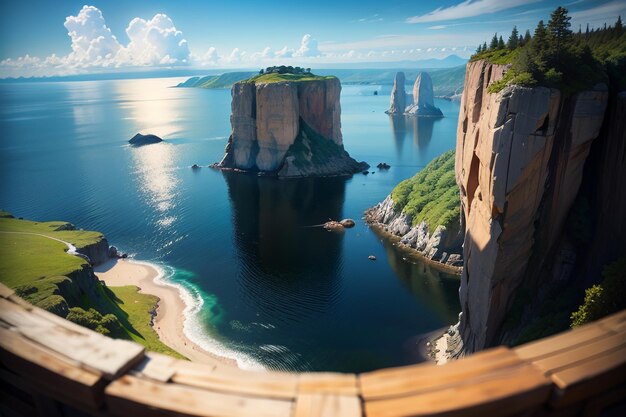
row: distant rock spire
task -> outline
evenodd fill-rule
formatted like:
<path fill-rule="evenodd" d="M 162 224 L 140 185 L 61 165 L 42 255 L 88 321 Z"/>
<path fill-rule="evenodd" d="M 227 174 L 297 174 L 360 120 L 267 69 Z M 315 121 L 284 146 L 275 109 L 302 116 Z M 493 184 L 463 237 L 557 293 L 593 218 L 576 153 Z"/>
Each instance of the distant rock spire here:
<path fill-rule="evenodd" d="M 387 114 L 394 115 L 399 115 L 404 113 L 406 106 L 405 79 L 405 74 L 402 72 L 397 72 L 394 79 L 394 83 L 393 88 L 391 93 L 390 104 L 390 108 L 386 112 Z"/>
<path fill-rule="evenodd" d="M 434 106 L 433 84 L 429 74 L 425 72 L 420 72 L 417 77 L 413 89 L 413 104 L 407 108 L 405 114 L 410 115 L 429 117 L 443 117 L 443 114 L 440 109 Z"/>

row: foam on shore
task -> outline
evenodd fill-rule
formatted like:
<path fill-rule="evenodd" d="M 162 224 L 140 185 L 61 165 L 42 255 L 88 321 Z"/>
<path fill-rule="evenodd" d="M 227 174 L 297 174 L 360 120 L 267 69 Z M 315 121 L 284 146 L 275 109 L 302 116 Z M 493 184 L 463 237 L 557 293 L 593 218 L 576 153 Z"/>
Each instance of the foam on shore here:
<path fill-rule="evenodd" d="M 187 338 L 204 350 L 218 356 L 233 360 L 237 363 L 238 368 L 248 370 L 265 370 L 266 368 L 260 363 L 248 355 L 230 349 L 216 339 L 207 331 L 200 314 L 203 309 L 205 301 L 200 290 L 188 282 L 183 283 L 174 280 L 173 278 L 176 272 L 175 268 L 165 265 L 131 259 L 127 259 L 128 262 L 147 266 L 155 269 L 158 274 L 154 279 L 155 283 L 175 288 L 183 302 L 185 306 L 183 313 L 184 317 L 183 332 Z"/>

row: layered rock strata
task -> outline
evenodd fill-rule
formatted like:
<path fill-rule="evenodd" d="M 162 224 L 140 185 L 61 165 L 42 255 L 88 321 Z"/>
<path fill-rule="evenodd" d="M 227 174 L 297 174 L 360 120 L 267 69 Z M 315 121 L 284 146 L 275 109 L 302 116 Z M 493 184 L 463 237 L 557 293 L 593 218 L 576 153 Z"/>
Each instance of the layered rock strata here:
<path fill-rule="evenodd" d="M 405 76 L 404 71 L 396 73 L 390 99 L 390 108 L 386 112 L 387 114 L 392 115 L 402 115 L 406 108 Z"/>
<path fill-rule="evenodd" d="M 413 87 L 413 104 L 406 108 L 405 114 L 414 116 L 431 117 L 443 117 L 443 114 L 439 108 L 435 107 L 434 103 L 433 84 L 429 75 L 425 72 L 420 72 L 417 77 Z"/>
<path fill-rule="evenodd" d="M 283 177 L 348 175 L 368 168 L 367 164 L 358 162 L 351 158 L 343 147 L 340 117 L 340 96 L 341 86 L 338 78 L 326 78 L 320 80 L 274 82 L 244 81 L 234 84 L 232 90 L 232 111 L 231 118 L 232 132 L 227 145 L 225 155 L 221 162 L 213 166 L 218 168 L 274 174 Z"/>
<path fill-rule="evenodd" d="M 529 88 L 511 86 L 496 94 L 488 93 L 487 86 L 502 77 L 507 67 L 476 61 L 468 64 L 457 132 L 456 163 L 456 179 L 461 191 L 461 202 L 466 224 L 463 256 L 465 261 L 461 279 L 460 298 L 462 311 L 459 330 L 465 352 L 472 352 L 497 344 L 500 328 L 512 304 L 514 293 L 519 286 L 534 279 L 532 272 L 550 256 L 561 233 L 568 213 L 582 181 L 584 167 L 592 142 L 600 133 L 608 98 L 606 85 L 598 85 L 594 89 L 563 98 L 559 91 L 542 87 Z"/>

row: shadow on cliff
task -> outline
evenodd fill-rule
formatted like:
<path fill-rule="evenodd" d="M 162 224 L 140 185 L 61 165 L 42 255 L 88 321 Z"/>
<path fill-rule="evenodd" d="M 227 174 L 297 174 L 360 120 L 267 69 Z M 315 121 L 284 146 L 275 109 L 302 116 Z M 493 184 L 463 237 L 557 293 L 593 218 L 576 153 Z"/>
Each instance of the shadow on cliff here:
<path fill-rule="evenodd" d="M 389 115 L 390 125 L 394 139 L 397 155 L 402 156 L 404 149 L 407 136 L 412 137 L 413 143 L 413 147 L 420 150 L 426 150 L 431 142 L 435 123 L 441 119 L 428 117 L 409 117 L 402 115 Z"/>
<path fill-rule="evenodd" d="M 338 294 L 342 262 L 342 248 L 343 234 L 329 232 L 320 227 L 312 227 L 328 220 L 341 218 L 345 196 L 345 178 L 309 178 L 281 180 L 233 172 L 223 172 L 232 206 L 232 216 L 235 244 L 240 265 L 239 280 L 241 291 L 247 302 L 278 320 L 288 320 L 292 317 L 303 317 L 326 311 L 333 303 Z"/>

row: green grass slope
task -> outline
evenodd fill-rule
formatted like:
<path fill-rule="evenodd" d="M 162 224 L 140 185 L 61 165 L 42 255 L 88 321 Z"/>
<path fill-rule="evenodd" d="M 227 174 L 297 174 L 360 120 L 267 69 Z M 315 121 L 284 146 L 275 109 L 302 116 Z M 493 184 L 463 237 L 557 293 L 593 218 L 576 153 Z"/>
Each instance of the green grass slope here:
<path fill-rule="evenodd" d="M 431 234 L 439 224 L 447 228 L 458 227 L 460 211 L 459 189 L 456 183 L 454 167 L 455 159 L 455 150 L 450 150 L 432 161 L 423 169 L 413 177 L 403 181 L 394 188 L 391 195 L 395 205 L 395 210 L 403 212 L 411 216 L 413 227 L 425 220 Z"/>
<path fill-rule="evenodd" d="M 138 293 L 138 288 L 133 286 L 108 288 L 95 279 L 87 284 L 93 285 L 89 297 L 84 290 L 86 283 L 81 286 L 77 281 L 90 279 L 91 267 L 86 260 L 67 253 L 67 247 L 64 243 L 47 238 L 51 237 L 70 242 L 79 248 L 96 242 L 103 238 L 102 233 L 77 230 L 58 230 L 72 226 L 66 222 L 36 222 L 11 218 L 8 213 L 2 212 L 7 215 L 0 217 L 0 282 L 16 291 L 16 293 L 30 303 L 97 331 L 114 337 L 133 340 L 143 345 L 150 350 L 169 354 L 177 357 L 181 356 L 159 341 L 157 334 L 150 326 L 151 313 L 157 302 L 157 297 Z"/>
<path fill-rule="evenodd" d="M 315 75 L 310 73 L 296 74 L 287 73 L 283 74 L 273 73 L 267 74 L 259 74 L 244 81 L 245 82 L 258 84 L 262 83 L 266 84 L 270 83 L 287 82 L 287 81 L 296 82 L 315 81 L 329 79 L 334 79 L 337 77 L 331 76 L 323 76 Z"/>

